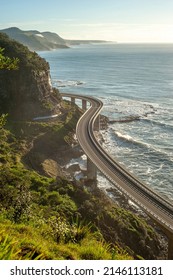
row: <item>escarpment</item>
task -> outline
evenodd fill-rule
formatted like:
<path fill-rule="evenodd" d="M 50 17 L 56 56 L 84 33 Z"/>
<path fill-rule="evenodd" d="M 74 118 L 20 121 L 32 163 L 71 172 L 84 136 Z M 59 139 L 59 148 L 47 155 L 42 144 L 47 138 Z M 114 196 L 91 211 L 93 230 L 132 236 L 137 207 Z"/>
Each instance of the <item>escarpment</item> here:
<path fill-rule="evenodd" d="M 8 113 L 10 119 L 17 120 L 30 120 L 36 117 L 41 116 L 49 115 L 53 114 L 58 113 L 59 109 L 58 104 L 60 100 L 60 96 L 58 90 L 52 87 L 50 77 L 50 73 L 49 64 L 42 58 L 38 54 L 34 52 L 29 51 L 28 48 L 15 41 L 10 40 L 5 34 L 0 34 L 0 47 L 4 49 L 4 54 L 9 57 L 17 57 L 19 61 L 18 69 L 14 71 L 4 70 L 4 69 L 0 71 L 0 114 L 4 113 Z"/>

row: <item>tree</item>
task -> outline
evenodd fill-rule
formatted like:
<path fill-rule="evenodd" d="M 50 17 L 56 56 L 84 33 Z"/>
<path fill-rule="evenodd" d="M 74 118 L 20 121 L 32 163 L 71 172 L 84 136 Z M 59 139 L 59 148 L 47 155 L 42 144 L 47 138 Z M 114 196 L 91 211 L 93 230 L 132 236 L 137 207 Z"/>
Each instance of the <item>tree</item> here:
<path fill-rule="evenodd" d="M 15 70 L 19 69 L 18 68 L 19 59 L 17 58 L 11 58 L 7 56 L 4 55 L 4 49 L 2 48 L 0 48 L 0 69 Z"/>

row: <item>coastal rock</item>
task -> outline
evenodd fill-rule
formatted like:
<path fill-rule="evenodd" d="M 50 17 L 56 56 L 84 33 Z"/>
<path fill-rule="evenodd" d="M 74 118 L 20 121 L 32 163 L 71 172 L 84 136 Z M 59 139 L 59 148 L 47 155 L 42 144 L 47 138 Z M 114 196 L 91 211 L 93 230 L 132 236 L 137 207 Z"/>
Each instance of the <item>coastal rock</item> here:
<path fill-rule="evenodd" d="M 45 159 L 42 163 L 42 168 L 46 176 L 54 178 L 56 178 L 61 175 L 62 176 L 64 175 L 61 168 L 55 160 L 51 159 Z"/>
<path fill-rule="evenodd" d="M 71 174 L 73 174 L 75 172 L 80 171 L 80 167 L 78 163 L 77 163 L 75 164 L 74 164 L 68 167 L 68 168 L 65 170 Z"/>

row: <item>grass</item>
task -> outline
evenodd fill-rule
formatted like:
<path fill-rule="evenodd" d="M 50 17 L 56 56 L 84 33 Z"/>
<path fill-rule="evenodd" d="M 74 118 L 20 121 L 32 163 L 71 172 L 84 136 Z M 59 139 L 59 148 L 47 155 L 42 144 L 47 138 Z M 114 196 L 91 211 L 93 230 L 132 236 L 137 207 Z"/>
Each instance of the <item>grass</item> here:
<path fill-rule="evenodd" d="M 109 259 L 133 259 L 126 254 L 121 254 L 118 252 L 112 251 L 111 247 L 102 240 L 98 240 L 95 236 L 96 235 L 91 233 L 89 227 L 86 233 L 86 225 L 84 231 L 85 231 L 85 235 L 80 237 L 80 242 L 75 241 L 75 242 L 70 241 L 66 243 L 62 242 L 57 242 L 51 238 L 48 239 L 41 235 L 40 234 L 40 230 L 34 228 L 23 224 L 17 225 L 12 224 L 8 221 L 4 221 L 0 225 L 0 260 L 27 260 L 25 259 L 33 260 L 40 259 L 44 260 L 59 259 L 70 259 L 74 260 L 81 259 L 83 260 L 88 259 L 100 260 Z M 79 230 L 82 230 L 81 226 Z"/>

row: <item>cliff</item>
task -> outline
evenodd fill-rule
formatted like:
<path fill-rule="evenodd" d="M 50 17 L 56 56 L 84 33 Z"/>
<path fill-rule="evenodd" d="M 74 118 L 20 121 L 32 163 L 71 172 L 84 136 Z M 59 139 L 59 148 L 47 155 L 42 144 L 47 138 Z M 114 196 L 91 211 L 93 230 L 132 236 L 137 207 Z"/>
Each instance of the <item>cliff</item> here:
<path fill-rule="evenodd" d="M 15 57 L 19 58 L 19 69 L 14 71 L 4 70 L 0 70 L 0 114 L 4 113 L 8 113 L 10 118 L 15 120 L 28 119 L 32 119 L 39 116 L 49 115 L 54 114 L 59 112 L 57 104 L 60 100 L 60 96 L 57 89 L 53 89 L 51 85 L 49 64 L 42 58 L 40 57 L 34 52 L 29 51 L 28 48 L 17 42 L 9 39 L 5 34 L 0 33 L 0 44 L 1 48 L 4 48 L 4 55 L 11 57 Z"/>

